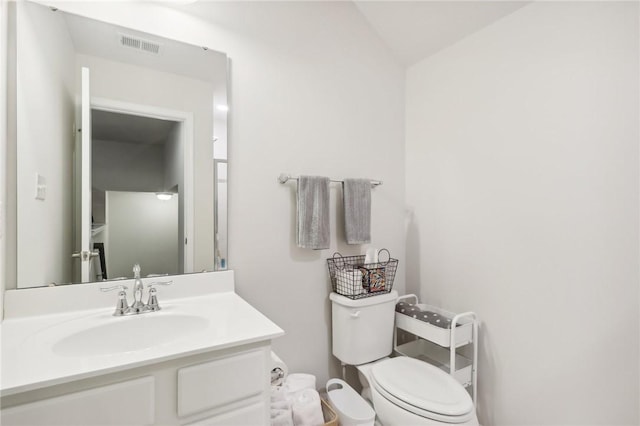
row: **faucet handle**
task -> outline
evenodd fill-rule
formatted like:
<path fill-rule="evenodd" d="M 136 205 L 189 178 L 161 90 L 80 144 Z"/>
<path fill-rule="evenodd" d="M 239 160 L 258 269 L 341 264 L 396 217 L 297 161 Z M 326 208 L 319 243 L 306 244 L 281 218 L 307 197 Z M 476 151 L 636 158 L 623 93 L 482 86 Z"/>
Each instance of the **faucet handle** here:
<path fill-rule="evenodd" d="M 131 311 L 128 304 L 126 291 L 129 287 L 122 285 L 115 285 L 110 287 L 101 287 L 100 290 L 104 292 L 109 292 L 114 290 L 119 289 L 118 298 L 115 310 L 113 314 L 115 316 L 120 316 L 125 315 Z"/>
<path fill-rule="evenodd" d="M 153 287 L 156 285 L 171 285 L 174 281 L 160 281 L 156 282 L 148 283 L 147 287 L 149 288 L 149 296 L 148 301 L 145 307 L 145 310 L 150 311 L 157 311 L 161 309 L 158 302 L 157 297 L 157 290 Z"/>

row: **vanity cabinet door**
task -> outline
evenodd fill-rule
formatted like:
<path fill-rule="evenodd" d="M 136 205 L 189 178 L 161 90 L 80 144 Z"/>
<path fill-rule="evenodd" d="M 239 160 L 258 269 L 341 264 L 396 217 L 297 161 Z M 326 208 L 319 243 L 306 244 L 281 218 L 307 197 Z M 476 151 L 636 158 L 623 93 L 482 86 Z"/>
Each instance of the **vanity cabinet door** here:
<path fill-rule="evenodd" d="M 85 426 L 100 425 L 149 425 L 154 423 L 155 401 L 155 383 L 154 378 L 149 376 L 60 396 L 4 409 L 1 414 L 1 422 L 2 426 L 25 425 L 81 425 Z"/>
<path fill-rule="evenodd" d="M 246 426 L 265 425 L 265 403 L 260 402 L 226 413 L 204 419 L 185 425 L 186 426 Z"/>
<path fill-rule="evenodd" d="M 259 395 L 268 389 L 268 381 L 265 351 L 261 349 L 233 355 L 178 369 L 178 416 L 183 417 L 209 410 Z"/>

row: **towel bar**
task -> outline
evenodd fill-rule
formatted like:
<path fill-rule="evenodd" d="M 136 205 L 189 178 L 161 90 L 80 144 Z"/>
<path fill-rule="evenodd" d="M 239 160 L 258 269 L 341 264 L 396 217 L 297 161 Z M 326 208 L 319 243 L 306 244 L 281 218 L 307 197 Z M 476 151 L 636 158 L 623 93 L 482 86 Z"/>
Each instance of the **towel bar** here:
<path fill-rule="evenodd" d="M 283 173 L 279 175 L 278 179 L 279 183 L 283 184 L 287 182 L 289 180 L 298 180 L 298 177 L 293 176 Z M 371 180 L 371 186 L 374 187 L 379 186 L 377 185 L 382 185 L 383 182 L 379 180 Z M 342 180 L 330 179 L 330 182 L 341 183 L 344 181 Z"/>

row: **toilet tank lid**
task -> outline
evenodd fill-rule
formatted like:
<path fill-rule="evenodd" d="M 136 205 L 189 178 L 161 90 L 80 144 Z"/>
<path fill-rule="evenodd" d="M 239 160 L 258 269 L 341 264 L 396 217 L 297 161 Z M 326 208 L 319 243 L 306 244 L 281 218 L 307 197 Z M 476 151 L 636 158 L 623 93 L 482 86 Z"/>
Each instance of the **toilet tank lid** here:
<path fill-rule="evenodd" d="M 343 306 L 350 307 L 361 308 L 359 307 L 371 306 L 384 303 L 393 302 L 397 299 L 398 295 L 397 291 L 393 290 L 388 293 L 384 293 L 358 299 L 352 299 L 338 294 L 334 292 L 330 293 L 330 300 L 335 303 Z"/>

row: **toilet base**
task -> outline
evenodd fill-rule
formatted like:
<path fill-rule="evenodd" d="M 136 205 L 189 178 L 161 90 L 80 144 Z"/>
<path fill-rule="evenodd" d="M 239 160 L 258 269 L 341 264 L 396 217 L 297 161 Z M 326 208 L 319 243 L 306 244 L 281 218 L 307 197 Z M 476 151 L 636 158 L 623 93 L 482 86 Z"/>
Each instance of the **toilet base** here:
<path fill-rule="evenodd" d="M 371 368 L 377 363 L 389 358 L 386 358 L 370 363 L 357 366 L 359 380 L 363 388 L 361 394 L 363 398 L 372 405 L 376 414 L 376 425 L 383 426 L 404 426 L 408 425 L 417 426 L 440 425 L 450 425 L 454 424 L 464 426 L 480 426 L 476 415 L 469 421 L 462 423 L 448 423 L 431 419 L 417 415 L 401 408 L 389 401 L 372 387 L 369 380 Z"/>

